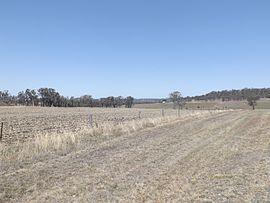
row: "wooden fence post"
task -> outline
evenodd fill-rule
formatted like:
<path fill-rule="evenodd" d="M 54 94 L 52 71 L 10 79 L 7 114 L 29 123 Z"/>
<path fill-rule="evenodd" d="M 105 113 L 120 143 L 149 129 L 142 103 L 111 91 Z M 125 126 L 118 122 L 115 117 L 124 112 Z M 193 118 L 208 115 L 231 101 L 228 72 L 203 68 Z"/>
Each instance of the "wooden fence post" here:
<path fill-rule="evenodd" d="M 139 119 L 141 119 L 141 111 L 139 111 Z"/>
<path fill-rule="evenodd" d="M 3 134 L 3 122 L 1 122 L 1 126 L 0 137 L 0 142 L 2 140 Z"/>

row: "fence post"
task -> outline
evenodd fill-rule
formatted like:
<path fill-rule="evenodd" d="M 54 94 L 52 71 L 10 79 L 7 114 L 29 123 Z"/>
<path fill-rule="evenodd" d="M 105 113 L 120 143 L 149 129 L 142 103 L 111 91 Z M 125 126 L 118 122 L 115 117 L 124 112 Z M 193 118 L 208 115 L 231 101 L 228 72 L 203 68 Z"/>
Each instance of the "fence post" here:
<path fill-rule="evenodd" d="M 90 127 L 93 128 L 93 115 L 91 114 L 90 113 L 89 118 Z"/>
<path fill-rule="evenodd" d="M 141 111 L 139 111 L 139 119 L 141 119 Z"/>
<path fill-rule="evenodd" d="M 3 131 L 3 122 L 1 122 L 1 126 L 0 137 L 0 141 L 2 141 Z"/>
<path fill-rule="evenodd" d="M 178 107 L 177 114 L 179 118 L 180 116 L 180 109 Z"/>

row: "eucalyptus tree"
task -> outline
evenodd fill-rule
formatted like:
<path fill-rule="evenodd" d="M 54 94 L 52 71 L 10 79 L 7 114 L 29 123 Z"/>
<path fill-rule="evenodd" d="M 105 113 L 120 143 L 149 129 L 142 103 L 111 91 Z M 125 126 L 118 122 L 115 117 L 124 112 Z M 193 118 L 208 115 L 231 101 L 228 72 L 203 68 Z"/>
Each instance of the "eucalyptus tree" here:
<path fill-rule="evenodd" d="M 178 107 L 178 109 L 182 109 L 184 107 L 185 103 L 185 102 L 184 98 L 183 98 L 181 93 L 179 91 L 175 91 L 169 94 L 169 96 L 170 100 L 173 102 L 174 106 L 174 108 Z"/>
<path fill-rule="evenodd" d="M 258 96 L 250 96 L 247 98 L 248 104 L 248 105 L 252 107 L 253 110 L 255 110 L 255 106 L 257 106 L 257 101 L 261 98 Z"/>
<path fill-rule="evenodd" d="M 130 96 L 128 96 L 125 100 L 125 104 L 126 108 L 131 108 L 133 106 L 134 98 Z"/>

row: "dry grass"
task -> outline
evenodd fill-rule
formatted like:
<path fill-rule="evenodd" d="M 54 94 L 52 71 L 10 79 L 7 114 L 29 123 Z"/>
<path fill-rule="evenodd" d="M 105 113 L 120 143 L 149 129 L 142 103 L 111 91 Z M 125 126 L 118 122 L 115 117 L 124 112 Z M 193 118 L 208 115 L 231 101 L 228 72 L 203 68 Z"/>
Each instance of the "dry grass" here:
<path fill-rule="evenodd" d="M 31 159 L 48 154 L 66 154 L 79 149 L 80 150 L 86 147 L 92 141 L 101 137 L 112 136 L 118 136 L 124 134 L 131 133 L 142 129 L 160 126 L 179 121 L 188 118 L 196 118 L 211 114 L 217 113 L 222 111 L 195 111 L 193 112 L 188 112 L 182 113 L 180 117 L 176 116 L 171 116 L 152 118 L 147 118 L 139 120 L 125 121 L 117 123 L 119 124 L 111 123 L 106 123 L 96 126 L 92 128 L 85 128 L 81 129 L 76 132 L 52 133 L 43 134 L 35 136 L 34 138 L 25 142 L 17 142 L 12 144 L 8 144 L 0 143 L 0 160 L 5 161 L 14 161 L 26 159 Z"/>
<path fill-rule="evenodd" d="M 15 157 L 16 162 L 0 161 L 0 202 L 134 202 L 268 202 L 270 193 L 269 189 L 270 165 L 269 137 L 270 133 L 269 123 L 270 111 L 255 110 L 257 111 L 234 111 L 211 115 L 207 113 L 195 115 L 186 115 L 175 120 L 161 121 L 156 120 L 154 124 L 149 123 L 149 129 L 119 136 L 111 133 L 119 133 L 119 128 L 126 132 L 136 130 L 144 126 L 132 121 L 114 126 L 105 126 L 102 132 L 100 125 L 97 132 L 90 135 L 88 129 L 82 134 L 76 134 L 68 140 L 73 144 L 73 152 L 63 156 L 54 153 L 58 149 L 62 153 L 58 147 L 63 145 L 71 148 L 62 150 L 72 150 L 72 146 L 61 142 L 61 138 L 53 139 L 53 143 L 58 145 L 52 146 L 47 142 L 51 139 L 49 135 L 36 143 L 30 143 L 25 151 L 33 152 L 37 146 L 48 147 L 40 150 L 39 154 L 35 159 L 29 160 L 22 156 L 20 161 Z M 49 154 L 43 157 L 37 157 L 46 154 L 47 149 Z M 165 125 L 161 127 L 151 127 L 155 125 Z"/>
<path fill-rule="evenodd" d="M 109 124 L 118 125 L 119 123 L 136 120 L 139 120 L 139 111 L 142 119 L 151 118 L 157 118 L 161 116 L 161 109 L 139 109 L 131 108 L 133 109 L 119 108 L 64 108 L 20 107 L 0 107 L 0 122 L 4 122 L 4 127 L 3 142 L 7 143 L 22 142 L 36 137 L 37 135 L 56 134 L 67 132 L 72 132 L 76 133 L 90 127 L 89 118 L 90 113 L 93 117 L 94 123 L 98 125 Z M 165 116 L 173 116 L 177 115 L 177 111 L 172 109 L 165 109 Z M 184 115 L 191 112 L 183 112 Z"/>
<path fill-rule="evenodd" d="M 215 100 L 217 101 L 201 101 L 187 102 L 185 108 L 198 110 L 199 109 L 231 109 L 251 109 L 246 100 L 242 101 L 227 101 L 223 102 L 219 100 Z M 170 103 L 163 104 L 161 103 L 151 103 L 149 104 L 137 104 L 136 103 L 135 108 L 157 109 L 161 108 L 168 109 L 172 109 L 174 104 Z M 256 108 L 259 109 L 270 109 L 270 99 L 265 98 L 258 100 Z"/>

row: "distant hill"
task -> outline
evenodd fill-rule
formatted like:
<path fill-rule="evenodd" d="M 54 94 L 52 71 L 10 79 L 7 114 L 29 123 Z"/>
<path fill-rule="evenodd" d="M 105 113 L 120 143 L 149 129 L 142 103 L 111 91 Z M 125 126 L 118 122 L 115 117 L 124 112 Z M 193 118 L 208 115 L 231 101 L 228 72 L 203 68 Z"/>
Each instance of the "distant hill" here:
<path fill-rule="evenodd" d="M 213 100 L 232 101 L 238 101 L 245 100 L 249 97 L 252 96 L 256 96 L 260 98 L 270 98 L 270 88 L 244 88 L 246 89 L 236 90 L 229 90 L 217 91 L 213 91 L 207 94 L 199 96 L 191 97 L 186 97 L 186 99 L 187 101 L 196 100 L 196 101 L 201 100 Z"/>
<path fill-rule="evenodd" d="M 256 96 L 260 98 L 270 98 L 270 88 L 244 88 L 246 89 L 236 90 L 231 90 L 213 91 L 204 95 L 189 97 L 191 96 L 185 97 L 186 102 L 187 101 L 193 101 L 191 100 L 200 101 L 212 101 L 216 100 L 229 101 L 240 101 L 245 100 L 249 97 L 252 96 Z M 165 99 L 167 102 L 171 102 L 169 98 L 141 98 L 139 99 L 135 99 L 134 102 L 135 104 L 160 103 Z"/>

